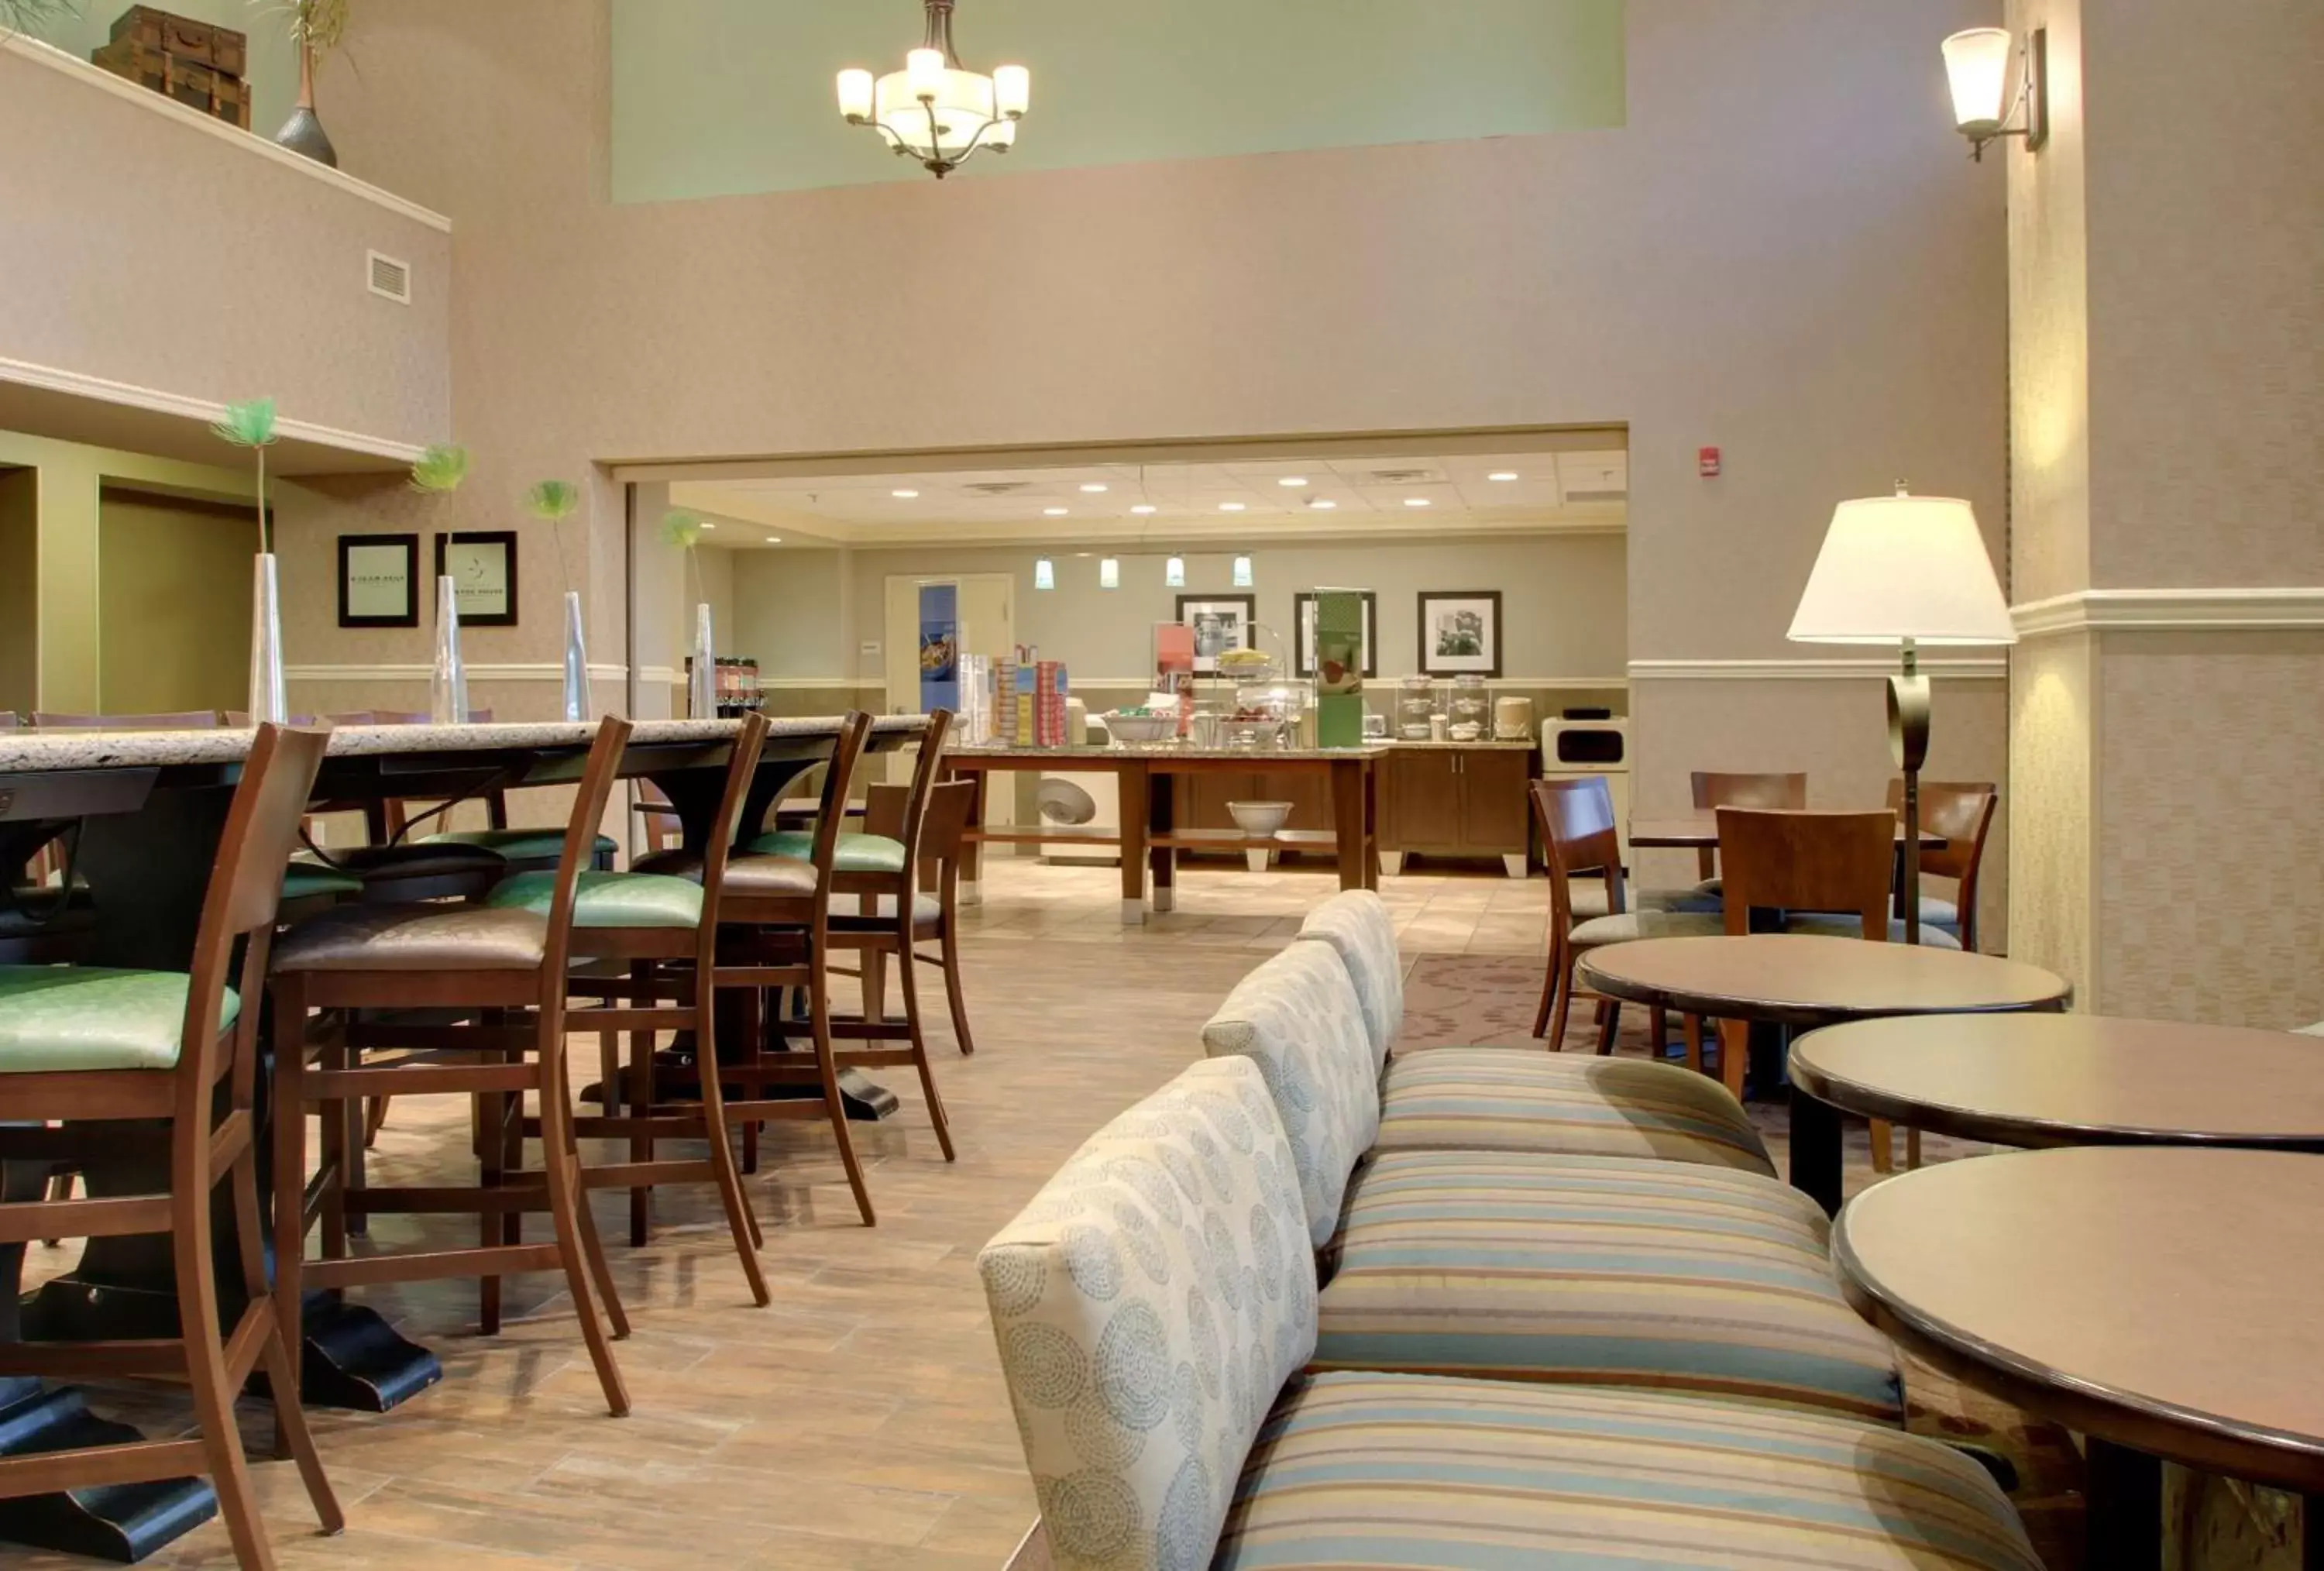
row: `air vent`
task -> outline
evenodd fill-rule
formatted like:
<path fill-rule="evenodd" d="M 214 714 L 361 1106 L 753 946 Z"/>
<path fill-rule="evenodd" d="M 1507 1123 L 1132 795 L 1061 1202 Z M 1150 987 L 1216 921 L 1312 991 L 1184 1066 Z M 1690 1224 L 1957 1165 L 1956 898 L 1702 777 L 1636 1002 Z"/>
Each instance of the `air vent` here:
<path fill-rule="evenodd" d="M 1628 502 L 1628 494 L 1626 490 L 1577 490 L 1565 493 L 1563 500 L 1570 504 L 1609 504 Z"/>
<path fill-rule="evenodd" d="M 1367 478 L 1370 484 L 1387 486 L 1441 484 L 1444 477 L 1440 470 L 1431 467 L 1379 469 L 1369 471 Z"/>
<path fill-rule="evenodd" d="M 964 489 L 990 497 L 1006 496 L 1030 488 L 1032 483 L 1028 481 L 1008 481 L 1002 482 L 973 483 L 966 485 Z"/>
<path fill-rule="evenodd" d="M 411 303 L 411 270 L 408 263 L 374 251 L 367 252 L 367 280 L 370 292 L 406 306 Z"/>

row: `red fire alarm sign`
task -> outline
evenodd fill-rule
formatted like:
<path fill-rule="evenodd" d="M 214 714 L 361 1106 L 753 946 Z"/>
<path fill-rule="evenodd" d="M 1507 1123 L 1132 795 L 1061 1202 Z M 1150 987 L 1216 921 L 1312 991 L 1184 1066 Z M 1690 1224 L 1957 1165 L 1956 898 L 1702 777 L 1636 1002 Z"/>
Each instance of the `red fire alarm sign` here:
<path fill-rule="evenodd" d="M 1721 472 L 1721 452 L 1718 447 L 1704 447 L 1700 448 L 1698 454 L 1699 474 L 1702 478 L 1718 477 Z"/>

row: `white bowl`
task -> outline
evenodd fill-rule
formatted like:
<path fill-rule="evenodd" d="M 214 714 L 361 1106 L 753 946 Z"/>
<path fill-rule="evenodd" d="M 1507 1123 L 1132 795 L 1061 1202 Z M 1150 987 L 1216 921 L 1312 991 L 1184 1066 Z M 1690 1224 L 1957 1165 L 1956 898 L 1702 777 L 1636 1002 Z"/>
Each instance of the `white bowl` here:
<path fill-rule="evenodd" d="M 1228 802 L 1228 811 L 1237 825 L 1248 835 L 1257 837 L 1271 837 L 1282 829 L 1296 804 L 1283 801 Z"/>
<path fill-rule="evenodd" d="M 1109 735 L 1115 741 L 1129 744 L 1152 744 L 1173 737 L 1176 735 L 1177 718 L 1176 715 L 1155 715 L 1137 716 L 1109 712 L 1102 716 Z"/>

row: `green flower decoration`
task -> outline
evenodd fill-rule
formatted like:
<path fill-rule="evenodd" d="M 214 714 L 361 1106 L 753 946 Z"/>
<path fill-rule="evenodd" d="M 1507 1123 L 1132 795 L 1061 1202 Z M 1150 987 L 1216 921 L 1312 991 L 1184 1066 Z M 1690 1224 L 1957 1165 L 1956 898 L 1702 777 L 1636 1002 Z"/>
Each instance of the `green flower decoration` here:
<path fill-rule="evenodd" d="M 578 509 L 581 501 L 579 488 L 569 482 L 553 479 L 538 482 L 527 492 L 526 505 L 531 515 L 545 522 L 555 523 L 568 518 Z"/>
<path fill-rule="evenodd" d="M 30 31 L 49 23 L 81 14 L 78 0 L 0 0 L 0 37 L 16 31 Z"/>
<path fill-rule="evenodd" d="M 432 494 L 447 494 L 456 490 L 468 476 L 472 466 L 472 457 L 466 448 L 450 444 L 438 444 L 429 446 L 410 468 L 410 484 L 414 490 Z"/>
<path fill-rule="evenodd" d="M 276 441 L 277 405 L 272 397 L 226 404 L 223 417 L 212 425 L 212 432 L 221 439 L 237 447 L 262 448 Z"/>
<path fill-rule="evenodd" d="M 698 514 L 687 510 L 679 509 L 666 513 L 661 526 L 661 538 L 666 545 L 690 550 L 696 545 L 702 532 L 702 521 Z"/>

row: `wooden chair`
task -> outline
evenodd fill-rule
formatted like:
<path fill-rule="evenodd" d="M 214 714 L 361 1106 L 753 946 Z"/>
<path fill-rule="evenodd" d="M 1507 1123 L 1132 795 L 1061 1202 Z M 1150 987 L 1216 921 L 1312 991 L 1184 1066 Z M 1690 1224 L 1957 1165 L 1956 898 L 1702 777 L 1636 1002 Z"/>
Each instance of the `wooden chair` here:
<path fill-rule="evenodd" d="M 1957 881 L 1954 900 L 1923 894 L 1921 922 L 1954 934 L 1964 950 L 1977 950 L 1978 874 L 1989 832 L 1997 809 L 1997 789 L 1992 782 L 1924 782 L 1921 783 L 1921 816 L 1923 831 L 1944 836 L 1944 846 L 1921 849 L 1921 873 Z M 1904 804 L 1904 781 L 1892 779 L 1887 795 L 1890 808 L 1901 813 Z"/>
<path fill-rule="evenodd" d="M 1711 811 L 1722 807 L 1803 809 L 1807 807 L 1807 775 L 1803 773 L 1738 773 L 1694 771 L 1691 777 L 1692 802 L 1697 811 Z M 1698 850 L 1698 892 L 1717 895 L 1717 854 L 1709 848 Z"/>
<path fill-rule="evenodd" d="M 922 901 L 934 900 L 934 910 L 917 904 L 913 956 L 918 963 L 937 965 L 944 978 L 958 1049 L 963 1056 L 973 1055 L 974 1046 L 967 1018 L 959 953 L 958 886 L 966 836 L 978 799 L 978 786 L 974 781 L 953 780 L 932 787 L 918 843 L 923 871 L 934 871 L 934 894 L 918 897 Z M 939 945 L 939 954 L 931 957 L 916 947 L 932 940 Z"/>
<path fill-rule="evenodd" d="M 277 945 L 274 966 L 276 1298 L 292 1313 L 306 1289 L 470 1276 L 482 1280 L 482 1318 L 488 1332 L 499 1325 L 499 1277 L 516 1271 L 562 1270 L 609 1409 L 625 1415 L 630 1402 L 604 1328 L 624 1336 L 629 1329 L 583 1192 L 566 1077 L 565 1030 L 568 966 L 578 883 L 632 728 L 624 720 L 601 722 L 574 802 L 547 911 L 436 904 L 345 906 L 299 925 Z M 502 1151 L 527 1092 L 537 1096 L 543 1149 L 539 1181 L 458 1187 L 359 1187 L 349 1182 L 355 1147 L 361 1142 L 352 1113 L 365 1098 L 402 1094 L 453 1094 L 476 1098 L 479 1156 L 488 1163 Z M 554 1243 L 349 1254 L 350 1215 L 475 1213 L 488 1241 L 498 1216 L 546 1207 L 553 1217 Z M 394 1066 L 366 1067 L 348 1040 L 347 1016 L 383 1009 L 443 1009 L 485 1023 L 399 1029 L 398 1045 L 417 1053 Z M 320 1170 L 307 1185 L 304 1109 L 320 1114 Z M 321 1257 L 306 1257 L 306 1233 L 319 1222 Z"/>
<path fill-rule="evenodd" d="M 1720 930 L 1719 917 L 1712 913 L 1629 909 L 1611 794 L 1602 777 L 1531 781 L 1531 798 L 1548 872 L 1551 901 L 1546 971 L 1532 1035 L 1547 1036 L 1549 1051 L 1562 1051 L 1568 1011 L 1577 996 L 1574 969 L 1579 954 L 1594 947 L 1652 938 L 1712 935 Z M 1572 881 L 1594 875 L 1604 880 L 1606 914 L 1575 920 Z M 1597 998 L 1600 1055 L 1611 1054 L 1618 1030 L 1620 1004 L 1613 999 Z M 1649 1021 L 1658 1054 L 1666 1031 L 1664 1012 L 1655 1008 Z"/>
<path fill-rule="evenodd" d="M 1781 912 L 1786 930 L 1833 931 L 1850 919 L 1863 939 L 1881 943 L 1890 938 L 1896 820 L 1893 812 L 1815 812 L 1721 807 L 1718 811 L 1720 858 L 1725 878 L 1724 920 L 1727 932 L 1737 935 L 1752 932 L 1754 911 Z M 1748 1063 L 1748 1024 L 1720 1021 L 1720 1072 L 1729 1090 L 1740 1096 Z M 1701 1022 L 1689 1016 L 1686 1022 L 1691 1057 L 1698 1051 Z M 1800 913 L 1835 913 L 1842 922 L 1827 916 L 1796 917 Z M 1881 1124 L 1876 1148 L 1887 1128 Z"/>
<path fill-rule="evenodd" d="M 650 1196 L 657 1184 L 715 1183 L 754 1300 L 762 1307 L 770 1299 L 757 1256 L 761 1236 L 742 1185 L 731 1142 L 737 1118 L 726 1112 L 718 1075 L 696 1076 L 694 1101 L 672 1101 L 658 1092 L 657 1032 L 689 1030 L 699 1053 L 717 1041 L 713 976 L 727 864 L 769 731 L 768 720 L 754 712 L 742 720 L 697 880 L 649 873 L 585 873 L 578 886 L 572 947 L 577 959 L 620 966 L 624 976 L 576 974 L 568 991 L 604 1001 L 567 1014 L 569 1030 L 599 1036 L 602 1112 L 575 1114 L 576 1136 L 628 1140 L 631 1160 L 618 1164 L 584 1164 L 583 1179 L 587 1188 L 626 1188 L 631 1194 L 632 1245 L 644 1246 L 650 1233 Z M 522 873 L 495 890 L 486 904 L 542 910 L 550 894 L 554 875 Z M 658 1159 L 657 1143 L 668 1140 L 706 1140 L 707 1160 Z M 632 1049 L 626 1071 L 620 1066 L 618 1047 L 625 1032 Z M 513 1139 L 500 1165 L 519 1167 Z"/>
<path fill-rule="evenodd" d="M 263 1367 L 275 1409 L 278 1447 L 292 1455 L 325 1532 L 337 1534 L 344 1521 L 299 1406 L 300 1301 L 270 1292 L 254 1163 L 257 1031 L 283 866 L 325 750 L 324 733 L 259 728 L 225 825 L 197 933 L 190 975 L 44 967 L 0 972 L 0 1087 L 11 1120 L 57 1121 L 62 1127 L 0 1129 L 0 1157 L 31 1160 L 72 1155 L 102 1140 L 121 1140 L 126 1120 L 167 1123 L 171 1144 L 167 1193 L 0 1204 L 0 1244 L 48 1237 L 168 1234 L 173 1256 L 180 1334 L 174 1337 L 103 1343 L 0 1343 L 0 1375 L 71 1380 L 133 1375 L 186 1382 L 198 1419 L 198 1438 L 131 1443 L 0 1458 L 0 1496 L 12 1497 L 208 1474 L 239 1565 L 249 1569 L 273 1566 L 234 1411 L 237 1392 Z M 229 1333 L 222 1323 L 213 1245 L 213 1190 L 228 1181 L 239 1250 L 241 1308 Z M 235 945 L 244 946 L 233 1013 L 226 1003 Z"/>

